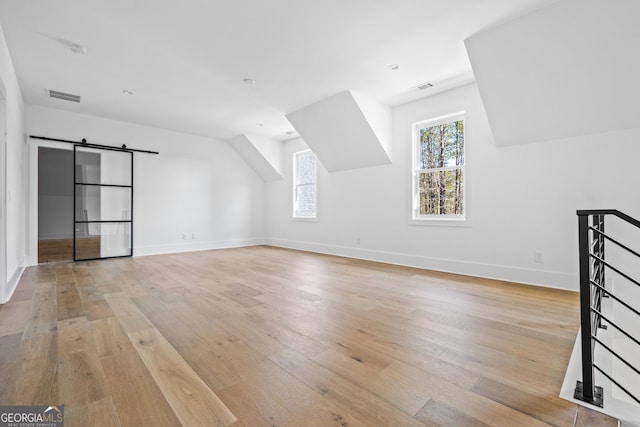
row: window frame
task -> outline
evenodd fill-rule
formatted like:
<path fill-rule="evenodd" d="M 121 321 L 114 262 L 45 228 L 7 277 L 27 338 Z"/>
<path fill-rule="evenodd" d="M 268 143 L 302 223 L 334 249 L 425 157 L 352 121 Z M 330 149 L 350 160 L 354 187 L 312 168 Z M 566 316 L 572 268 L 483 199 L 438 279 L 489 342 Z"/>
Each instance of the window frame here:
<path fill-rule="evenodd" d="M 292 189 L 292 221 L 313 222 L 318 222 L 318 208 L 319 204 L 318 199 L 318 159 L 311 149 L 306 149 L 293 152 Z M 297 212 L 297 200 L 298 188 L 302 186 L 307 186 L 311 185 L 315 186 L 315 214 L 312 216 L 299 215 Z M 297 184 L 298 168 L 298 160 L 299 156 L 310 153 L 312 154 L 315 160 L 315 182 L 299 185 Z"/>
<path fill-rule="evenodd" d="M 412 123 L 411 128 L 411 136 L 412 140 L 411 144 L 410 163 L 411 167 L 410 174 L 409 223 L 411 225 L 450 226 L 470 226 L 469 217 L 469 203 L 467 197 L 468 180 L 467 171 L 467 163 L 468 163 L 466 138 L 467 136 L 467 119 L 465 110 L 456 112 Z M 424 169 L 419 169 L 420 159 L 420 146 L 419 141 L 420 129 L 436 126 L 446 123 L 454 122 L 460 120 L 464 121 L 463 139 L 464 137 L 463 153 L 464 161 L 462 165 L 449 166 L 440 168 Z M 463 175 L 462 202 L 463 206 L 461 215 L 450 214 L 446 215 L 428 215 L 419 213 L 420 194 L 419 185 L 420 174 L 426 172 L 430 173 L 460 169 Z"/>

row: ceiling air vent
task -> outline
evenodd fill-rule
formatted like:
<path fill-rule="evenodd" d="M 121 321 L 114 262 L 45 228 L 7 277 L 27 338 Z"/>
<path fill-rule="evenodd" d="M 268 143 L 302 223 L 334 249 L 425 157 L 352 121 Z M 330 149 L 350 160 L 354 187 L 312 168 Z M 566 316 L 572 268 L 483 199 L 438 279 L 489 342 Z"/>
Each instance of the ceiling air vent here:
<path fill-rule="evenodd" d="M 81 99 L 81 96 L 67 93 L 53 90 L 47 90 L 47 94 L 49 97 L 73 102 L 80 103 Z"/>
<path fill-rule="evenodd" d="M 415 87 L 418 90 L 423 90 L 428 89 L 434 86 L 433 85 L 431 82 L 427 82 L 422 84 L 421 84 Z"/>

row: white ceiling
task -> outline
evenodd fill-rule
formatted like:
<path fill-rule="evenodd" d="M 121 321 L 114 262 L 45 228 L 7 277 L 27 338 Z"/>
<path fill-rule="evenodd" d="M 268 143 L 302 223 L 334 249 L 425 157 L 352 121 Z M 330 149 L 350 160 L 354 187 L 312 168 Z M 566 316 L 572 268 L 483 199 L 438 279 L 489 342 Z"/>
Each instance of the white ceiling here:
<path fill-rule="evenodd" d="M 116 0 L 0 0 L 0 21 L 18 76 L 25 102 L 217 138 L 228 139 L 241 133 L 251 133 L 282 140 L 291 137 L 292 127 L 284 115 L 344 90 L 355 90 L 389 105 L 395 105 L 473 80 L 473 76 L 463 41 L 479 31 L 557 0 Z M 46 98 L 45 88 L 82 95 L 82 104 Z M 87 47 L 86 55 L 74 54 L 68 46 L 71 42 Z M 417 91 L 412 87 L 428 81 L 436 85 L 427 91 Z M 255 85 L 243 84 L 243 78 L 254 78 Z M 399 64 L 399 70 L 389 70 L 390 64 Z M 123 95 L 125 89 L 135 92 L 133 96 Z"/>

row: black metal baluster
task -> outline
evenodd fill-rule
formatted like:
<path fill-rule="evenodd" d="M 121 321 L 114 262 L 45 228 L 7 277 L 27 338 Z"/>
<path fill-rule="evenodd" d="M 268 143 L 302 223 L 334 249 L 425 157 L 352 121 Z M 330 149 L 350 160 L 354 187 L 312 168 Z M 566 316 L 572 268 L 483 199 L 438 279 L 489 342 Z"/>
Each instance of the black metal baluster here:
<path fill-rule="evenodd" d="M 591 307 L 592 295 L 591 272 L 591 263 L 589 231 L 589 215 L 579 215 L 579 260 L 580 282 L 581 329 L 582 369 L 582 381 L 577 382 L 574 398 L 581 400 L 594 405 L 602 406 L 602 393 L 596 394 L 594 383 L 593 352 L 592 329 L 592 312 Z"/>

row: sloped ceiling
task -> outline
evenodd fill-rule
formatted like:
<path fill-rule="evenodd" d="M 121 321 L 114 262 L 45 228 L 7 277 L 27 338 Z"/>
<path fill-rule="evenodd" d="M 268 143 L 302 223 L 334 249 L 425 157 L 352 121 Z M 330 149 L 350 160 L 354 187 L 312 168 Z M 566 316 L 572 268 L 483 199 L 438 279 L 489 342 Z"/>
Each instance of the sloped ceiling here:
<path fill-rule="evenodd" d="M 0 2 L 0 21 L 18 77 L 25 103 L 131 122 L 226 140 L 241 134 L 257 134 L 276 140 L 290 139 L 293 129 L 284 115 L 346 89 L 352 89 L 390 105 L 398 105 L 471 80 L 471 69 L 462 41 L 483 28 L 555 0 L 325 0 L 319 1 L 269 0 L 210 1 L 204 0 L 6 0 Z M 82 96 L 81 104 L 45 97 L 45 88 Z M 436 86 L 427 92 L 415 91 L 413 87 L 430 80 Z M 77 54 L 71 50 L 73 43 L 86 47 L 86 54 Z M 254 84 L 243 83 L 248 77 Z"/>
<path fill-rule="evenodd" d="M 482 99 L 497 145 L 504 146 L 597 133 L 640 126 L 640 85 L 637 80 L 640 75 L 640 27 L 637 22 L 640 15 L 640 2 L 633 0 L 564 0 L 499 26 L 488 29 L 467 39 L 465 43 Z"/>
<path fill-rule="evenodd" d="M 234 148 L 264 181 L 273 181 L 283 179 L 283 147 L 282 143 L 259 135 L 253 135 L 241 134 L 228 141 L 230 145 Z"/>
<path fill-rule="evenodd" d="M 344 91 L 286 115 L 289 121 L 329 172 L 387 164 L 391 162 L 391 109 L 361 94 L 350 91 Z"/>

